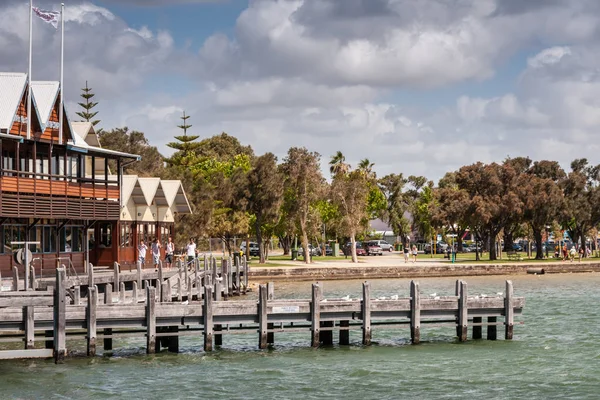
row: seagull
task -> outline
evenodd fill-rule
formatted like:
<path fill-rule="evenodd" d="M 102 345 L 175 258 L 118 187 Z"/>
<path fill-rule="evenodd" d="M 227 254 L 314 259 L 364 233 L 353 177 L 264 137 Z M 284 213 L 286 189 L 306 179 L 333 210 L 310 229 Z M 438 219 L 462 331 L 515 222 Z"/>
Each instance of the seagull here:
<path fill-rule="evenodd" d="M 391 300 L 398 300 L 399 296 L 397 295 L 393 295 L 392 297 L 391 295 Z"/>
<path fill-rule="evenodd" d="M 181 303 L 183 305 L 188 305 L 189 301 L 187 300 Z"/>
<path fill-rule="evenodd" d="M 486 298 L 488 296 L 485 294 L 480 294 L 479 296 L 482 298 Z"/>
<path fill-rule="evenodd" d="M 437 293 L 433 293 L 429 295 L 432 297 L 436 297 L 437 295 Z"/>
<path fill-rule="evenodd" d="M 342 297 L 342 300 L 346 301 L 350 301 L 351 300 L 350 295 L 345 295 L 347 296 Z"/>
<path fill-rule="evenodd" d="M 503 296 L 503 292 L 497 292 L 496 295 L 501 296 Z"/>
<path fill-rule="evenodd" d="M 322 299 L 321 302 L 327 302 L 327 299 Z"/>

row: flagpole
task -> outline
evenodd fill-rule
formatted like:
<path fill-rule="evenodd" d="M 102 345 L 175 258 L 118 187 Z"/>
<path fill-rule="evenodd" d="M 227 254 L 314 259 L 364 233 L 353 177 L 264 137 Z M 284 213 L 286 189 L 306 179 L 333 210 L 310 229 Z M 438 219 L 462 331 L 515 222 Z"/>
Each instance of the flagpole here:
<path fill-rule="evenodd" d="M 31 127 L 33 119 L 31 111 L 32 95 L 31 83 L 32 81 L 32 40 L 33 26 L 32 28 L 33 20 L 33 0 L 30 0 L 29 13 L 29 50 L 28 73 L 28 86 L 27 109 L 27 137 L 28 141 L 31 137 Z"/>
<path fill-rule="evenodd" d="M 61 3 L 61 43 L 60 66 L 60 81 L 59 86 L 60 90 L 59 121 L 59 144 L 63 144 L 63 115 L 64 103 L 63 96 L 64 66 L 64 27 L 65 29 L 64 8 L 65 8 L 64 3 Z"/>

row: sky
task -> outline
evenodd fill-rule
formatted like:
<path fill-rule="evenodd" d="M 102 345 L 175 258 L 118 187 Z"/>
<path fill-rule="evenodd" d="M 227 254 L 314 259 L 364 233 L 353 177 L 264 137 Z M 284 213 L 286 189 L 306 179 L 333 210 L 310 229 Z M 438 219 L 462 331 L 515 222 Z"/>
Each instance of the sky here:
<path fill-rule="evenodd" d="M 282 159 L 291 146 L 303 146 L 322 155 L 324 169 L 331 156 L 340 149 L 351 166 L 368 157 L 379 177 L 391 173 L 422 175 L 436 181 L 447 172 L 478 161 L 490 162 L 518 156 L 557 160 L 567 169 L 572 159 L 584 157 L 598 164 L 600 116 L 600 57 L 595 56 L 600 44 L 600 2 L 594 0 L 191 0 L 65 0 L 65 99 L 73 121 L 81 89 L 87 80 L 96 95 L 98 117 L 104 130 L 125 126 L 140 131 L 167 156 L 183 111 L 190 115 L 191 133 L 205 138 L 225 131 L 252 146 L 257 154 L 272 152 Z M 1 0 L 0 5 L 0 71 L 26 72 L 28 60 L 28 0 Z M 33 80 L 58 80 L 60 33 L 39 19 L 34 19 Z M 35 0 L 34 6 L 58 11 L 59 1 Z"/>

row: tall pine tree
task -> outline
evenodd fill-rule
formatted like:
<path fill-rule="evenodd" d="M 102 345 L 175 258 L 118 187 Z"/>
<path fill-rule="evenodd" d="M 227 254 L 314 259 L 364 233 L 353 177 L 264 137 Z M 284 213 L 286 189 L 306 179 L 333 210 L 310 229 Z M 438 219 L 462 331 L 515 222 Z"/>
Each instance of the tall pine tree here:
<path fill-rule="evenodd" d="M 167 146 L 178 151 L 169 158 L 165 159 L 168 165 L 188 167 L 195 158 L 195 151 L 201 146 L 200 142 L 194 142 L 200 137 L 197 135 L 187 135 L 187 130 L 193 126 L 186 121 L 191 117 L 184 112 L 181 118 L 183 122 L 177 127 L 183 130 L 183 135 L 175 136 L 175 139 L 179 142 L 172 142 L 167 144 Z"/>
<path fill-rule="evenodd" d="M 81 89 L 83 93 L 80 96 L 86 101 L 78 103 L 79 106 L 83 108 L 83 111 L 75 113 L 87 122 L 91 122 L 94 127 L 101 121 L 92 119 L 99 113 L 93 111 L 93 108 L 99 103 L 91 101 L 95 95 L 92 91 L 92 88 L 88 88 L 88 83 L 86 80 L 86 87 Z"/>

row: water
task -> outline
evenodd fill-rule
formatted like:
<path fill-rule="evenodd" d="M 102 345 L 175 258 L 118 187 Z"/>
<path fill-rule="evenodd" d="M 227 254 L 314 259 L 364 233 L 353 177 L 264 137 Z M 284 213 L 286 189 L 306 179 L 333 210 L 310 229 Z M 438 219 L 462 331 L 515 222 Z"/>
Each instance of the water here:
<path fill-rule="evenodd" d="M 600 274 L 512 276 L 516 296 L 526 296 L 524 315 L 516 318 L 525 324 L 515 326 L 514 341 L 471 341 L 461 344 L 454 339 L 454 328 L 422 328 L 422 345 L 409 345 L 408 329 L 383 331 L 375 327 L 372 347 L 360 346 L 360 331 L 351 333 L 352 346 L 315 349 L 309 348 L 310 334 L 277 334 L 275 349 L 257 351 L 257 336 L 224 336 L 224 349 L 208 354 L 201 351 L 201 338 L 182 338 L 180 346 L 183 353 L 176 355 L 165 353 L 146 357 L 144 340 L 114 340 L 115 350 L 113 357 L 75 357 L 58 366 L 46 360 L 0 362 L 0 399 L 111 399 L 121 398 L 154 399 L 204 398 L 247 399 L 263 398 L 300 399 L 459 399 L 480 397 L 498 399 L 598 399 L 600 386 L 600 350 L 598 346 L 600 307 Z M 503 290 L 505 277 L 467 278 L 470 294 L 483 293 L 491 295 Z M 408 295 L 408 280 L 376 280 L 371 282 L 373 296 Z M 337 297 L 349 294 L 358 297 L 362 287 L 359 281 L 324 282 L 325 296 Z M 454 279 L 419 279 L 423 293 L 453 294 Z M 276 296 L 309 298 L 310 283 L 276 284 Z M 82 353 L 84 342 L 68 342 L 70 348 Z M 499 327 L 499 338 L 504 331 Z"/>

